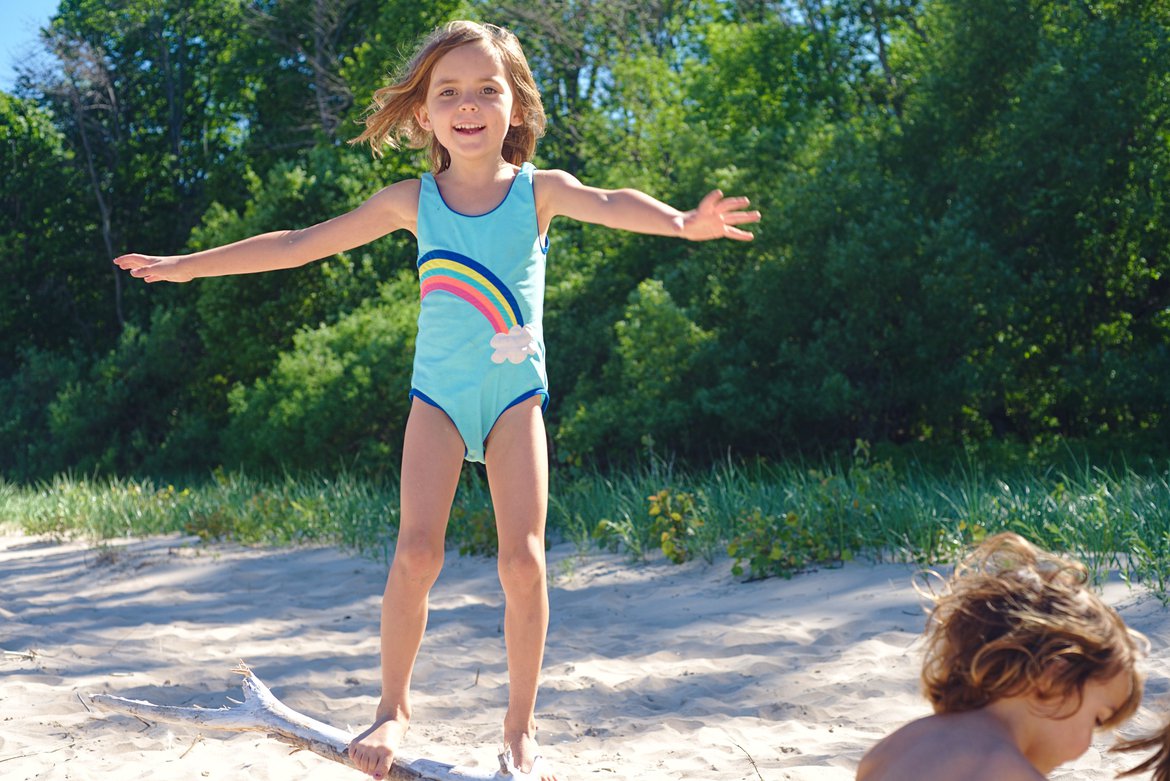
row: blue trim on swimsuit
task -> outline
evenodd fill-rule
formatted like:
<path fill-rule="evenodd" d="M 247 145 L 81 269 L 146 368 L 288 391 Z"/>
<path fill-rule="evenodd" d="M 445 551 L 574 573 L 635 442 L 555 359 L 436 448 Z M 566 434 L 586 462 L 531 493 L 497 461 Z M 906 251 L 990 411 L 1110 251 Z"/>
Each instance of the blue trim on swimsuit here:
<path fill-rule="evenodd" d="M 537 395 L 542 395 L 541 409 L 542 414 L 546 412 L 550 397 L 548 390 L 541 388 L 537 388 L 522 394 L 506 406 L 497 417 L 489 431 L 488 435 L 505 412 L 524 401 Z M 421 401 L 443 412 L 458 432 L 458 428 L 453 419 L 440 404 L 422 392 L 413 388 L 408 394 L 408 398 L 417 398 Z M 465 459 L 469 452 L 465 443 L 464 455 Z M 486 455 L 486 439 L 482 448 Z"/>

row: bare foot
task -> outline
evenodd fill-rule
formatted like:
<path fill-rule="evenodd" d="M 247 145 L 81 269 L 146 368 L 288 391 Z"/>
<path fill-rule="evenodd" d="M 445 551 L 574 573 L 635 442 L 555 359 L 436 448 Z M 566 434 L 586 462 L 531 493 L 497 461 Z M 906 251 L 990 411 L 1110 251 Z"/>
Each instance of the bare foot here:
<path fill-rule="evenodd" d="M 505 733 L 505 743 L 506 749 L 510 754 L 512 765 L 522 776 L 525 781 L 557 781 L 557 777 L 553 772 L 549 762 L 541 756 L 540 748 L 532 735 L 526 732 L 512 734 Z"/>
<path fill-rule="evenodd" d="M 408 728 L 408 721 L 387 718 L 376 722 L 353 740 L 349 746 L 349 755 L 358 769 L 376 779 L 389 778 L 392 760 Z"/>

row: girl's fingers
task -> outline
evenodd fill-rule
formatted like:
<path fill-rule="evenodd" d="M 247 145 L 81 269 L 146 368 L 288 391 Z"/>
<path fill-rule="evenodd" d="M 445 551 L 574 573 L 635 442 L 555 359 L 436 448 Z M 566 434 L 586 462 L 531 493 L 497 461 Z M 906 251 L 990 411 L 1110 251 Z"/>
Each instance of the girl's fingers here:
<path fill-rule="evenodd" d="M 115 265 L 125 270 L 131 270 L 147 266 L 152 264 L 152 260 L 146 256 L 132 254 L 120 256 L 113 261 Z"/>
<path fill-rule="evenodd" d="M 725 224 L 739 224 L 747 222 L 758 222 L 761 217 L 760 212 L 756 211 L 749 212 L 741 211 L 736 211 L 723 216 Z"/>
<path fill-rule="evenodd" d="M 723 195 L 721 190 L 716 189 L 709 192 L 701 201 L 698 207 L 698 211 L 718 210 Z"/>
<path fill-rule="evenodd" d="M 755 234 L 738 228 L 727 226 L 724 233 L 725 238 L 727 238 L 744 241 L 753 240 Z"/>
<path fill-rule="evenodd" d="M 725 198 L 718 202 L 716 209 L 721 212 L 736 211 L 741 210 L 750 205 L 750 200 L 746 197 L 731 197 Z"/>

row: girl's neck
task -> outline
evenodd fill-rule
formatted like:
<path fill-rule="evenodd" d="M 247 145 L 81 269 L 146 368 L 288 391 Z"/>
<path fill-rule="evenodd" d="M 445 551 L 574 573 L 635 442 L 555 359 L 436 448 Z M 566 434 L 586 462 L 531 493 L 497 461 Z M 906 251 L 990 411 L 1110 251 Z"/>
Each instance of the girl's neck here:
<path fill-rule="evenodd" d="M 517 168 L 507 162 L 501 157 L 497 157 L 493 160 L 461 160 L 453 158 L 448 168 L 441 172 L 436 178 L 440 178 L 445 182 L 450 182 L 459 186 L 483 186 L 502 181 L 511 180 L 514 176 Z"/>
<path fill-rule="evenodd" d="M 500 205 L 508 193 L 518 169 L 499 157 L 496 162 L 484 164 L 452 161 L 452 165 L 434 177 L 445 204 L 460 214 L 475 216 L 490 212 Z"/>

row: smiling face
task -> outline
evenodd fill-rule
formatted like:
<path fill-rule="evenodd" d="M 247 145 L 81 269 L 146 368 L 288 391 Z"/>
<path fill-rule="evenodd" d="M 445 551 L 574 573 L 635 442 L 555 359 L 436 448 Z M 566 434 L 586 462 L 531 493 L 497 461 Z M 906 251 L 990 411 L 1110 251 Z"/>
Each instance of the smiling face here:
<path fill-rule="evenodd" d="M 416 109 L 416 119 L 420 127 L 432 133 L 448 152 L 453 160 L 471 161 L 500 157 L 505 137 L 510 127 L 522 123 L 506 68 L 500 55 L 487 42 L 477 41 L 456 48 L 442 56 L 435 64 L 431 73 L 424 104 Z"/>

